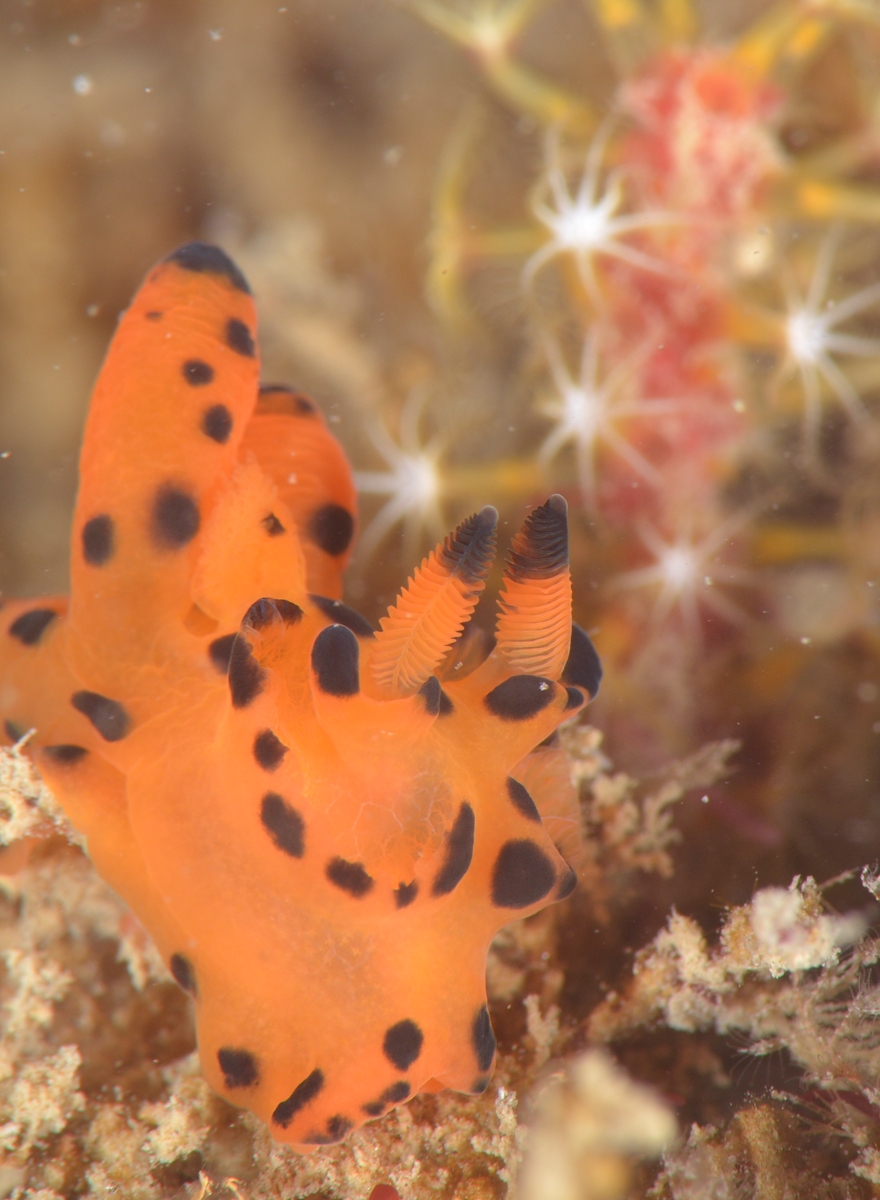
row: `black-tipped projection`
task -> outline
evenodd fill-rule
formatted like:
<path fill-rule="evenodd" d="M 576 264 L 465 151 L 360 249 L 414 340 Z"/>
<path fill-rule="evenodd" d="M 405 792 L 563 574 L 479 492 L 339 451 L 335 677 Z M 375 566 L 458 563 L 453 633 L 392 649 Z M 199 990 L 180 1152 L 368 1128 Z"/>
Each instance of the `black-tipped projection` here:
<path fill-rule="evenodd" d="M 599 657 L 588 635 L 577 625 L 573 623 L 571 638 L 570 653 L 561 678 L 563 683 L 570 684 L 585 688 L 589 693 L 591 699 L 595 699 L 603 675 L 603 671 Z"/>
<path fill-rule="evenodd" d="M 217 246 L 197 241 L 194 241 L 183 245 L 168 255 L 165 261 L 172 261 L 188 271 L 224 276 L 235 289 L 250 295 L 250 288 L 244 275 L 234 262 Z"/>
<path fill-rule="evenodd" d="M 445 540 L 440 551 L 439 558 L 450 574 L 459 577 L 478 593 L 487 578 L 494 555 L 498 514 L 493 506 L 486 506 L 477 513 L 465 519 Z"/>
<path fill-rule="evenodd" d="M 557 575 L 568 566 L 568 504 L 560 494 L 554 494 L 542 505 L 532 510 L 508 552 L 505 574 L 515 581 L 520 582 L 550 578 Z"/>

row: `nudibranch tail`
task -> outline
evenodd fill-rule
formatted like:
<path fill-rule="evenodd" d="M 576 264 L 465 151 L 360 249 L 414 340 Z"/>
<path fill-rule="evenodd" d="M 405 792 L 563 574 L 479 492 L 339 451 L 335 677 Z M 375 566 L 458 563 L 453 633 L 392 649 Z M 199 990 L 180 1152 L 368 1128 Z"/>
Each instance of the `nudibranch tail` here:
<path fill-rule="evenodd" d="M 506 561 L 496 629 L 498 651 L 516 672 L 545 676 L 556 681 L 561 678 L 570 650 L 572 593 L 568 549 L 567 504 L 561 495 L 553 495 L 546 503 L 532 511 L 512 543 Z"/>
<path fill-rule="evenodd" d="M 373 679 L 381 695 L 390 697 L 411 695 L 417 691 L 437 669 L 473 612 L 484 586 L 494 554 L 497 510 L 487 506 L 460 524 L 422 563 L 380 624 L 381 632 L 376 636 L 371 661 Z"/>

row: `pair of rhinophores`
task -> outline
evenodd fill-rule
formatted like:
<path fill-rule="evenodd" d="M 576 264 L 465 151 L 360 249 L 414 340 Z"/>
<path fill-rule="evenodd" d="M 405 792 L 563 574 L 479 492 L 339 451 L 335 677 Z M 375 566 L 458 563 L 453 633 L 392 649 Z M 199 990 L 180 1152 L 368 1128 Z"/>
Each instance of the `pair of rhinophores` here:
<path fill-rule="evenodd" d="M 466 630 L 494 555 L 496 512 L 488 507 L 466 520 L 421 564 L 378 630 L 338 599 L 355 526 L 356 500 L 347 461 L 312 402 L 288 388 L 259 386 L 254 305 L 244 276 L 220 249 L 192 242 L 154 267 L 121 320 L 96 386 L 86 426 L 73 535 L 70 596 L 11 603 L 0 612 L 0 713 L 9 743 L 35 728 L 28 750 L 87 845 L 96 868 L 148 927 L 178 983 L 193 996 L 204 1075 L 220 1094 L 260 1115 L 278 1139 L 301 1148 L 338 1141 L 350 1130 L 425 1089 L 485 1090 L 496 1046 L 486 1005 L 485 964 L 489 942 L 500 927 L 571 893 L 579 839 L 576 805 L 561 755 L 546 739 L 596 692 L 602 671 L 586 634 L 572 626 L 566 504 L 558 495 L 532 511 L 507 554 L 493 650 Z"/>

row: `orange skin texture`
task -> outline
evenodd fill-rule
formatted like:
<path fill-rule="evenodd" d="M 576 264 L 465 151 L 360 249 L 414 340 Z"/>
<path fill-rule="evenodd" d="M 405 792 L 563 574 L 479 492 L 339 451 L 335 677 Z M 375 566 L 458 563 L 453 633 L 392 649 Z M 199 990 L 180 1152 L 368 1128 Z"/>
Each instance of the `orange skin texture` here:
<path fill-rule="evenodd" d="M 207 1080 L 222 1096 L 262 1117 L 276 1138 L 304 1150 L 339 1138 L 421 1090 L 483 1091 L 495 1050 L 485 1006 L 485 958 L 494 933 L 565 894 L 573 880 L 569 866 L 549 834 L 555 821 L 568 859 L 577 857 L 573 796 L 557 768 L 522 769 L 539 783 L 553 779 L 547 825 L 512 802 L 508 780 L 522 761 L 551 763 L 554 750 L 526 758 L 587 696 L 554 681 L 561 674 L 559 605 L 566 603 L 566 583 L 552 584 L 555 624 L 546 658 L 555 676 L 541 684 L 540 709 L 524 716 L 497 716 L 486 695 L 519 672 L 498 651 L 457 679 L 452 658 L 443 684 L 444 705 L 411 688 L 390 696 L 370 674 L 382 638 L 333 626 L 354 689 L 327 688 L 315 639 L 335 623 L 309 596 L 339 597 L 355 521 L 355 494 L 344 454 L 312 404 L 290 391 L 267 390 L 259 398 L 255 309 L 239 275 L 219 251 L 196 266 L 173 255 L 153 268 L 122 319 L 96 384 L 81 457 L 81 481 L 72 534 L 71 596 L 8 603 L 0 613 L 0 723 L 6 722 L 6 742 L 36 730 L 27 748 L 78 830 L 98 871 L 147 926 L 176 978 L 194 997 L 202 1066 Z M 220 637 L 235 647 L 228 677 L 208 649 Z M 531 846 L 499 885 L 502 848 Z M 507 587 L 527 616 L 507 619 L 512 645 L 518 619 L 528 624 L 529 588 Z M 70 701 L 93 693 L 111 704 L 108 714 Z M 316 534 L 315 512 L 331 512 L 330 533 Z M 329 877 L 339 859 L 350 877 L 345 887 Z M 451 625 L 444 654 L 470 610 Z M 534 629 L 526 629 L 527 653 L 534 658 Z M 51 610 L 35 632 L 34 610 Z M 433 663 L 412 658 L 427 679 Z"/>

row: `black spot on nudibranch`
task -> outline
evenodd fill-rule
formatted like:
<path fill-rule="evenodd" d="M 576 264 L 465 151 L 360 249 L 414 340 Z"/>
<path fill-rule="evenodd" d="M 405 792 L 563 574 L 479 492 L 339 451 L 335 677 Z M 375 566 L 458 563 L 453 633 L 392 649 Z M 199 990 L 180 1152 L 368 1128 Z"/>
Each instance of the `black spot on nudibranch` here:
<path fill-rule="evenodd" d="M 263 690 L 267 673 L 259 664 L 253 655 L 251 647 L 246 637 L 239 635 L 235 639 L 229 661 L 228 676 L 232 706 L 237 709 L 246 708 Z"/>
<path fill-rule="evenodd" d="M 453 703 L 445 691 L 441 688 L 439 708 L 439 715 L 444 716 L 451 715 L 455 710 Z"/>
<path fill-rule="evenodd" d="M 362 863 L 350 861 L 337 857 L 329 862 L 324 871 L 329 881 L 342 890 L 347 892 L 355 898 L 359 898 L 371 891 L 374 885 L 374 880 L 368 873 Z"/>
<path fill-rule="evenodd" d="M 471 1031 L 471 1040 L 477 1060 L 479 1069 L 483 1072 L 488 1071 L 492 1064 L 496 1049 L 496 1041 L 488 1011 L 487 1006 L 483 1005 L 478 1011 L 473 1021 Z"/>
<path fill-rule="evenodd" d="M 285 528 L 279 519 L 273 513 L 269 513 L 266 517 L 262 518 L 261 524 L 270 537 L 278 537 L 286 532 Z"/>
<path fill-rule="evenodd" d="M 206 386 L 212 382 L 215 374 L 214 369 L 211 365 L 202 360 L 196 359 L 189 359 L 182 364 L 181 371 L 186 382 L 192 387 Z"/>
<path fill-rule="evenodd" d="M 257 631 L 261 630 L 280 619 L 287 626 L 298 623 L 302 619 L 303 610 L 293 602 L 278 598 L 262 597 L 251 605 L 247 611 L 242 621 L 242 626 L 247 626 Z"/>
<path fill-rule="evenodd" d="M 375 630 L 371 623 L 357 611 L 340 601 L 331 599 L 323 596 L 312 594 L 308 598 L 321 612 L 335 623 L 346 627 L 360 637 L 375 637 Z"/>
<path fill-rule="evenodd" d="M 83 690 L 72 694 L 71 701 L 72 706 L 88 719 L 100 736 L 107 742 L 115 742 L 121 740 L 129 733 L 131 726 L 131 719 L 123 705 L 116 701 L 94 692 Z"/>
<path fill-rule="evenodd" d="M 432 887 L 432 895 L 436 896 L 448 894 L 458 885 L 470 866 L 474 847 L 475 821 L 474 811 L 468 802 L 463 802 L 451 829 L 447 835 L 444 861 L 434 880 Z"/>
<path fill-rule="evenodd" d="M 326 1132 L 316 1131 L 311 1131 L 302 1139 L 304 1144 L 313 1145 L 328 1145 L 340 1142 L 353 1127 L 354 1122 L 340 1113 L 328 1118 L 326 1125 Z"/>
<path fill-rule="evenodd" d="M 407 1081 L 401 1080 L 391 1085 L 383 1091 L 377 1100 L 362 1104 L 362 1111 L 369 1116 L 374 1117 L 382 1115 L 390 1104 L 401 1103 L 409 1098 L 411 1091 L 411 1086 Z"/>
<path fill-rule="evenodd" d="M 395 904 L 398 909 L 407 907 L 414 902 L 418 892 L 418 881 L 415 880 L 408 884 L 400 883 L 393 893 L 395 900 Z"/>
<path fill-rule="evenodd" d="M 341 697 L 356 695 L 359 690 L 359 649 L 356 636 L 351 630 L 340 624 L 334 624 L 321 631 L 316 638 L 312 649 L 311 660 L 320 690 L 326 694 Z"/>
<path fill-rule="evenodd" d="M 438 678 L 432 675 L 425 682 L 419 690 L 418 694 L 422 696 L 427 713 L 432 716 L 437 716 L 440 710 L 442 689 Z"/>
<path fill-rule="evenodd" d="M 354 520 L 352 515 L 346 508 L 334 503 L 327 503 L 314 512 L 308 522 L 307 533 L 310 539 L 327 554 L 334 557 L 341 555 L 349 548 L 354 532 Z"/>
<path fill-rule="evenodd" d="M 325 1079 L 322 1071 L 316 1068 L 296 1087 L 288 1098 L 277 1105 L 272 1115 L 273 1122 L 283 1128 L 287 1128 L 296 1114 L 316 1097 L 324 1086 Z"/>
<path fill-rule="evenodd" d="M 145 315 L 146 319 L 153 321 L 158 321 L 163 317 L 164 313 L 161 311 L 156 310 L 146 311 Z"/>
<path fill-rule="evenodd" d="M 578 625 L 573 625 L 572 630 L 569 655 L 561 679 L 562 683 L 585 688 L 593 700 L 598 692 L 603 673 L 600 659 L 588 635 Z"/>
<path fill-rule="evenodd" d="M 250 288 L 244 275 L 228 255 L 217 246 L 197 241 L 193 241 L 182 246 L 167 256 L 165 261 L 174 262 L 184 269 L 195 272 L 224 276 L 233 287 L 246 294 L 250 295 Z"/>
<path fill-rule="evenodd" d="M 271 729 L 266 729 L 259 732 L 255 737 L 253 745 L 253 754 L 258 765 L 267 772 L 273 772 L 278 768 L 288 751 L 288 747 L 284 745 Z"/>
<path fill-rule="evenodd" d="M 255 1086 L 259 1081 L 259 1071 L 256 1057 L 249 1051 L 245 1049 L 229 1047 L 221 1047 L 217 1053 L 217 1059 L 224 1076 L 224 1083 L 227 1088 L 231 1089 Z"/>
<path fill-rule="evenodd" d="M 220 674 L 227 675 L 233 647 L 237 634 L 231 633 L 216 638 L 209 644 L 208 653 L 211 663 Z"/>
<path fill-rule="evenodd" d="M 233 427 L 233 418 L 229 409 L 223 403 L 212 406 L 205 411 L 202 417 L 201 426 L 202 432 L 217 443 L 222 445 L 228 441 Z"/>
<path fill-rule="evenodd" d="M 200 525 L 200 514 L 196 501 L 186 492 L 171 485 L 164 485 L 157 491 L 153 504 L 151 519 L 151 528 L 154 541 L 163 549 L 179 549 L 188 544 L 198 533 Z"/>
<path fill-rule="evenodd" d="M 549 705 L 555 698 L 555 687 L 552 681 L 538 676 L 526 675 L 518 675 L 510 678 L 489 692 L 484 698 L 484 702 L 491 713 L 503 720 L 511 721 L 526 720 L 536 715 Z"/>
<path fill-rule="evenodd" d="M 190 960 L 180 953 L 173 953 L 169 963 L 172 976 L 181 988 L 192 995 L 197 995 L 195 970 Z"/>
<path fill-rule="evenodd" d="M 492 902 L 495 906 L 515 909 L 528 907 L 544 898 L 556 882 L 556 873 L 551 861 L 536 843 L 527 839 L 509 840 L 503 844 L 493 867 L 491 889 Z"/>
<path fill-rule="evenodd" d="M 233 350 L 244 357 L 255 357 L 255 343 L 250 330 L 244 322 L 236 318 L 232 318 L 227 322 L 226 331 L 226 344 Z"/>
<path fill-rule="evenodd" d="M 424 1039 L 423 1032 L 413 1020 L 405 1019 L 388 1028 L 383 1039 L 383 1053 L 397 1070 L 405 1071 L 416 1061 L 421 1052 Z"/>
<path fill-rule="evenodd" d="M 297 810 L 288 804 L 280 794 L 269 792 L 263 796 L 260 815 L 262 823 L 277 848 L 292 857 L 302 858 L 304 854 L 304 837 L 305 825 L 302 817 Z"/>
<path fill-rule="evenodd" d="M 82 528 L 81 541 L 84 560 L 91 565 L 102 566 L 112 557 L 114 551 L 115 535 L 115 526 L 112 518 L 106 514 L 102 514 L 89 519 Z"/>
<path fill-rule="evenodd" d="M 58 615 L 54 609 L 36 608 L 23 613 L 12 622 L 7 630 L 8 634 L 27 646 L 33 646 L 38 644 L 45 630 Z"/>
<path fill-rule="evenodd" d="M 541 817 L 533 799 L 524 785 L 509 776 L 506 781 L 506 786 L 509 797 L 516 808 L 529 821 L 541 822 Z"/>
<path fill-rule="evenodd" d="M 585 699 L 583 692 L 577 687 L 570 686 L 566 688 L 567 698 L 564 711 L 569 711 L 579 707 L 584 703 Z"/>
<path fill-rule="evenodd" d="M 55 763 L 62 766 L 72 766 L 79 762 L 88 754 L 88 750 L 81 746 L 73 744 L 54 744 L 42 748 L 42 753 Z"/>

